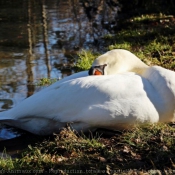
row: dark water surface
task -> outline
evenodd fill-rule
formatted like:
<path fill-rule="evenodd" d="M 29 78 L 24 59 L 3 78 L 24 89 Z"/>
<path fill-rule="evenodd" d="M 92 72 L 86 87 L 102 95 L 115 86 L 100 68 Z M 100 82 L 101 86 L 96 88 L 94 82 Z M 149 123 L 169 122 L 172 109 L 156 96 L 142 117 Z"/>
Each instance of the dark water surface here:
<path fill-rule="evenodd" d="M 82 49 L 95 51 L 103 53 L 107 44 L 103 38 L 106 35 L 114 33 L 115 28 L 117 24 L 116 20 L 118 9 L 117 3 L 114 1 L 106 1 L 102 0 L 92 1 L 66 0 L 19 0 L 15 1 L 7 0 L 0 0 L 0 111 L 6 110 L 15 106 L 20 102 L 34 93 L 40 90 L 42 87 L 36 85 L 41 78 L 59 79 L 74 73 L 74 69 L 72 68 L 76 62 L 77 53 L 81 51 Z M 0 139 L 5 138 L 16 137 L 19 133 L 10 129 L 3 129 L 3 126 L 0 126 Z"/>
<path fill-rule="evenodd" d="M 91 1 L 67 0 L 20 0 L 16 1 L 6 0 L 0 0 L 0 110 L 4 110 L 13 107 L 22 100 L 41 89 L 35 84 L 42 78 L 62 78 L 75 72 L 70 68 L 76 63 L 76 53 L 83 49 L 102 52 L 106 46 L 103 36 L 113 33 L 117 24 L 116 19 L 118 7 L 115 1 L 108 1 L 98 0 L 93 2 Z"/>

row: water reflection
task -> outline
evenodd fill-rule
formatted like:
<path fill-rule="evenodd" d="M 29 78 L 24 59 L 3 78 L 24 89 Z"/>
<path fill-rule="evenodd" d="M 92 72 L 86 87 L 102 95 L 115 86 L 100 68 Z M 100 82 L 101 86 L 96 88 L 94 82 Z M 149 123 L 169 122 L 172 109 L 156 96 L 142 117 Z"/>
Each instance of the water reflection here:
<path fill-rule="evenodd" d="M 103 40 L 103 36 L 110 33 L 113 33 L 116 26 L 116 20 L 118 8 L 117 4 L 115 0 L 108 1 L 100 0 L 94 1 L 66 0 L 52 0 L 52 2 L 48 0 L 22 0 L 14 1 L 0 0 L 0 89 L 0 110 L 7 109 L 14 106 L 27 97 L 40 90 L 40 87 L 34 86 L 39 79 L 44 77 L 53 78 L 60 78 L 72 74 L 74 71 L 68 68 L 75 63 L 74 55 L 82 49 L 91 49 L 102 53 L 107 43 Z"/>

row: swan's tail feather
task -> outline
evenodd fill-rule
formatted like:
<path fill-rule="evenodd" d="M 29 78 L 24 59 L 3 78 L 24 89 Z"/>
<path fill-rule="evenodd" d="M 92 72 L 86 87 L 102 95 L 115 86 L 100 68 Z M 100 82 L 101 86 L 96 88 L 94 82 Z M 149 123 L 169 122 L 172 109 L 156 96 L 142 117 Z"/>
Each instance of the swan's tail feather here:
<path fill-rule="evenodd" d="M 0 125 L 3 124 L 3 125 L 16 126 L 17 122 L 17 121 L 8 115 L 7 111 L 3 111 L 5 112 L 0 112 Z"/>
<path fill-rule="evenodd" d="M 4 112 L 0 112 L 0 123 L 4 123 L 2 122 L 13 120 L 11 116 L 10 118 L 10 114 L 9 116 L 7 112 L 9 111 L 2 111 Z"/>
<path fill-rule="evenodd" d="M 2 117 L 0 117 L 0 123 L 5 122 L 3 121 L 7 121 L 14 120 L 12 118 Z"/>
<path fill-rule="evenodd" d="M 10 125 L 11 122 L 12 124 L 15 120 L 11 118 L 7 117 L 1 117 L 0 115 L 0 124 L 3 124 Z"/>

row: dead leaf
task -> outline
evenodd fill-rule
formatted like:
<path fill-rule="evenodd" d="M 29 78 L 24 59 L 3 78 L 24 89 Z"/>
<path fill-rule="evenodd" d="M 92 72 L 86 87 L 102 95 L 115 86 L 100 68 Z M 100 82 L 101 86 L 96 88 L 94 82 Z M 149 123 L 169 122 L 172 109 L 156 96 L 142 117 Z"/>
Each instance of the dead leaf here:
<path fill-rule="evenodd" d="M 123 152 L 128 153 L 130 152 L 130 149 L 126 146 L 124 146 Z"/>
<path fill-rule="evenodd" d="M 98 157 L 98 160 L 101 162 L 106 162 L 107 160 L 103 157 Z"/>

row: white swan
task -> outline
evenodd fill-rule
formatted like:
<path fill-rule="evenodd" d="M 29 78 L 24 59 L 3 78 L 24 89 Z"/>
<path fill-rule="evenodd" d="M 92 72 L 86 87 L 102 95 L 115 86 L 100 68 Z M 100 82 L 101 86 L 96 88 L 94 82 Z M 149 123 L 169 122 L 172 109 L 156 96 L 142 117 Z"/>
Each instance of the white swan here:
<path fill-rule="evenodd" d="M 50 134 L 58 131 L 69 123 L 73 129 L 78 131 L 99 128 L 107 128 L 113 130 L 123 128 L 128 128 L 132 125 L 138 123 L 143 123 L 148 122 L 152 123 L 161 121 L 162 122 L 168 122 L 174 120 L 175 106 L 175 72 L 157 66 L 149 67 L 133 54 L 131 52 L 121 49 L 115 49 L 100 56 L 95 60 L 89 72 L 90 75 L 97 75 L 102 74 L 105 76 L 88 76 L 88 71 L 86 71 L 74 74 L 59 81 L 26 99 L 15 107 L 7 111 L 0 113 L 0 123 L 2 123 L 23 129 L 35 134 L 44 135 Z"/>

